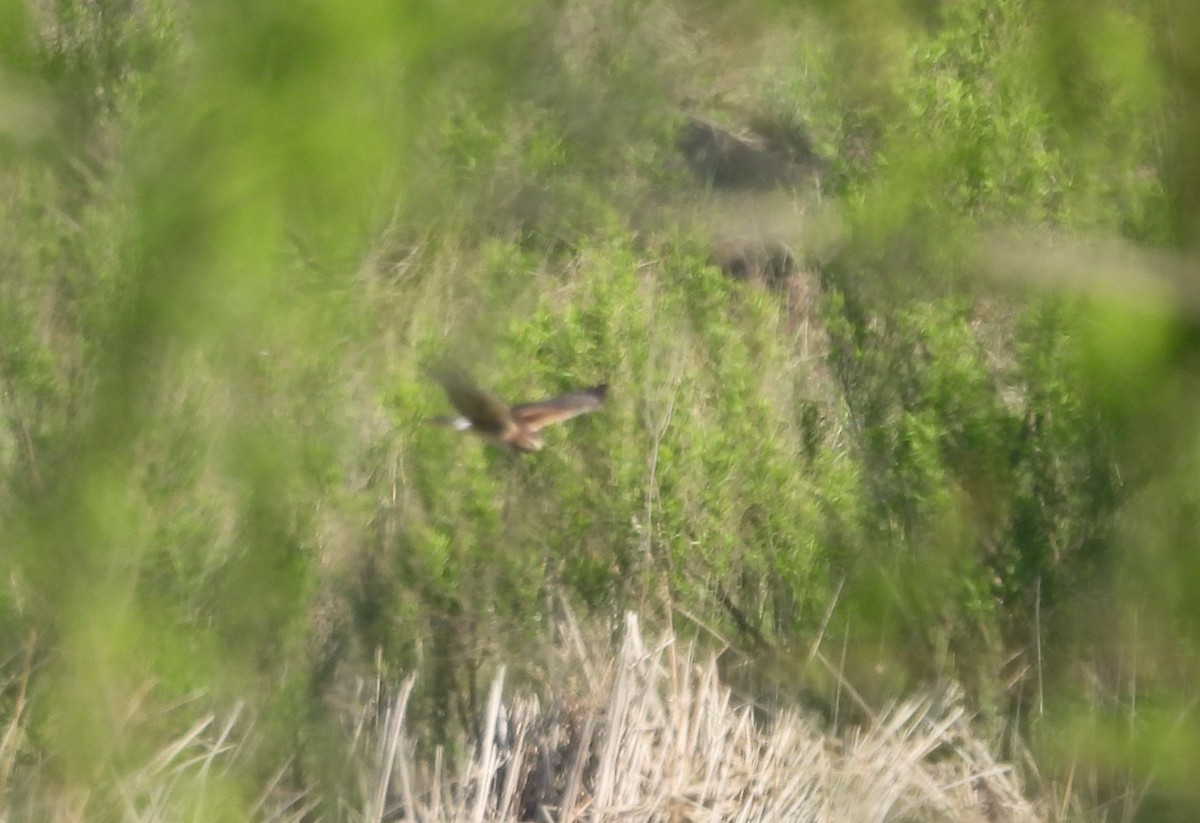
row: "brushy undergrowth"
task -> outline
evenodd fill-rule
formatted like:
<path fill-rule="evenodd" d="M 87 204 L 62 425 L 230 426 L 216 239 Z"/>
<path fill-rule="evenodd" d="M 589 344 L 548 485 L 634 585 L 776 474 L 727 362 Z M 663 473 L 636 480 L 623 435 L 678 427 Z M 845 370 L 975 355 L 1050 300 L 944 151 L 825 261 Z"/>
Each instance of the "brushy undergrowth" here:
<path fill-rule="evenodd" d="M 589 673 L 586 695 L 554 694 L 551 698 L 505 697 L 503 669 L 493 681 L 480 735 L 469 759 L 452 766 L 437 758 L 432 768 L 413 757 L 418 745 L 404 724 L 408 685 L 393 700 L 375 748 L 381 755 L 374 807 L 382 821 L 391 815 L 422 820 L 738 821 L 959 820 L 1031 821 L 1053 819 L 1027 799 L 1015 768 L 998 760 L 971 724 L 960 695 L 951 690 L 931 697 L 916 697 L 882 708 L 860 726 L 826 730 L 819 721 L 792 710 L 762 713 L 736 699 L 722 683 L 717 659 L 697 660 L 695 647 L 669 635 L 647 640 L 635 615 L 626 615 L 619 652 L 579 661 Z"/>
<path fill-rule="evenodd" d="M 347 791 L 330 817 L 359 821 L 418 820 L 434 823 L 640 820 L 741 821 L 982 820 L 1015 823 L 1064 819 L 1050 802 L 1032 802 L 1017 769 L 1001 760 L 975 727 L 959 693 L 949 688 L 935 695 L 911 697 L 873 711 L 861 724 L 829 728 L 819 719 L 794 710 L 763 712 L 737 698 L 722 682 L 717 657 L 698 658 L 696 647 L 669 634 L 650 640 L 630 613 L 616 648 L 584 650 L 579 627 L 569 618 L 560 624 L 562 666 L 576 672 L 574 691 L 565 683 L 538 697 L 506 688 L 504 667 L 494 676 L 483 712 L 471 722 L 476 732 L 459 756 L 433 746 L 431 758 L 420 753 L 430 746 L 408 716 L 416 673 L 397 685 L 362 681 L 339 708 L 342 726 L 337 742 L 354 771 L 356 791 Z M 284 762 L 245 807 L 233 803 L 232 778 L 261 733 L 239 704 L 221 715 L 194 712 L 195 699 L 170 708 L 170 714 L 191 718 L 185 732 L 94 790 L 64 795 L 31 764 L 14 765 L 24 717 L 15 715 L 0 745 L 5 817 L 51 821 L 91 819 L 108 812 L 128 821 L 237 819 L 238 813 L 263 822 L 312 820 L 319 788 L 305 785 L 292 765 Z"/>
<path fill-rule="evenodd" d="M 1200 807 L 1188 767 L 1200 762 L 1191 704 L 1200 634 L 1191 583 L 1197 578 L 1195 248 L 1200 232 L 1200 92 L 1193 79 L 1200 23 L 1184 4 L 1013 0 L 787 6 L 648 0 L 436 4 L 418 11 L 386 1 L 252 4 L 61 0 L 0 7 L 0 648 L 0 715 L 9 724 L 0 789 L 19 774 L 98 817 L 156 815 L 153 799 L 123 775 L 166 775 L 188 751 L 180 793 L 212 778 L 212 809 L 239 820 L 282 766 L 316 816 L 337 816 L 361 779 L 341 744 L 337 696 L 372 672 L 385 692 L 416 671 L 403 726 L 425 756 L 459 764 L 501 661 L 515 689 L 549 694 L 561 670 L 551 627 L 563 601 L 603 634 L 626 610 L 725 650 L 721 675 L 774 714 L 803 703 L 837 724 L 870 721 L 877 706 L 954 681 L 989 732 L 1034 743 L 1050 784 L 1071 783 L 1085 817 L 1143 798 L 1147 820 Z M 522 400 L 605 380 L 613 387 L 605 410 L 547 432 L 547 450 L 524 461 L 423 423 L 449 409 L 426 367 L 446 357 L 503 397 Z M 232 714 L 255 722 L 223 773 L 215 749 Z"/>

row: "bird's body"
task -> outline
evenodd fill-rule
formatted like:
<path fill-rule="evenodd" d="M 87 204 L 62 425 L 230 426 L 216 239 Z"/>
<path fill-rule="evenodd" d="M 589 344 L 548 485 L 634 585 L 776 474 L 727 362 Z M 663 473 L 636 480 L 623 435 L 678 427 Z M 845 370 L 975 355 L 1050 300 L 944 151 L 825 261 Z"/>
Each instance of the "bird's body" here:
<path fill-rule="evenodd" d="M 540 451 L 544 444 L 540 432 L 541 428 L 600 408 L 607 394 L 607 384 L 602 384 L 544 400 L 510 406 L 479 388 L 465 375 L 456 370 L 444 369 L 433 373 L 457 411 L 459 416 L 434 418 L 429 422 L 463 431 L 473 433 L 494 444 L 525 453 Z"/>

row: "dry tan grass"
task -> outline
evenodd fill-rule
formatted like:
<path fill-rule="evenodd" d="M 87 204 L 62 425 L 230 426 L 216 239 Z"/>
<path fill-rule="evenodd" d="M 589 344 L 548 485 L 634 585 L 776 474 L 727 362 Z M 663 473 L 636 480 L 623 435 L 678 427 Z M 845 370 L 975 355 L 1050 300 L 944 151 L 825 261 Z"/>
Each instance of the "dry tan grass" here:
<path fill-rule="evenodd" d="M 833 737 L 796 712 L 785 712 L 765 721 L 735 700 L 719 680 L 715 660 L 699 663 L 668 636 L 648 646 L 633 615 L 627 618 L 625 640 L 602 688 L 584 706 L 545 705 L 530 697 L 502 700 L 503 672 L 494 681 L 483 728 L 496 730 L 481 741 L 469 761 L 450 771 L 440 757 L 432 767 L 417 764 L 403 720 L 411 682 L 399 691 L 375 747 L 380 769 L 366 820 L 472 821 L 828 821 L 832 823 L 875 821 L 979 821 L 1015 823 L 1045 819 L 1024 796 L 1015 770 L 997 760 L 974 733 L 957 693 L 919 698 L 889 706 L 870 725 Z"/>
<path fill-rule="evenodd" d="M 737 701 L 720 681 L 715 658 L 702 662 L 668 635 L 648 644 L 634 615 L 627 615 L 624 642 L 607 667 L 578 643 L 571 644 L 593 693 L 542 700 L 529 696 L 504 697 L 504 669 L 495 676 L 479 728 L 488 730 L 461 761 L 452 764 L 439 748 L 431 762 L 416 756 L 419 742 L 409 724 L 408 705 L 416 677 L 406 679 L 389 699 L 364 685 L 348 744 L 362 777 L 357 797 L 329 799 L 323 808 L 305 787 L 287 783 L 287 763 L 253 800 L 244 796 L 246 751 L 254 746 L 255 729 L 239 705 L 222 718 L 204 710 L 186 730 L 139 765 L 87 785 L 61 783 L 50 767 L 19 752 L 24 713 L 20 700 L 0 743 L 0 820 L 74 821 L 110 817 L 137 821 L 241 819 L 287 822 L 320 819 L 464 823 L 644 821 L 697 822 L 803 821 L 849 823 L 896 821 L 966 821 L 1023 823 L 1053 818 L 1026 799 L 1014 768 L 998 761 L 976 735 L 957 693 L 917 698 L 889 706 L 867 725 L 831 734 L 799 712 L 785 711 L 767 719 Z M 173 709 L 185 715 L 193 703 Z"/>

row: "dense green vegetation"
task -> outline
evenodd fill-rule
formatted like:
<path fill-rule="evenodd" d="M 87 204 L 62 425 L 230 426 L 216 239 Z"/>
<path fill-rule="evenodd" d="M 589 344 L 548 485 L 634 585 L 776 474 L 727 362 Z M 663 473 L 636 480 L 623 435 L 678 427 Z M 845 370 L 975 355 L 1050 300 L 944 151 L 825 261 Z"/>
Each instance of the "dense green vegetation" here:
<path fill-rule="evenodd" d="M 342 703 L 364 677 L 392 685 L 420 671 L 409 719 L 452 748 L 473 728 L 497 664 L 534 692 L 562 686 L 557 618 L 571 612 L 596 636 L 616 635 L 625 609 L 724 652 L 728 682 L 765 707 L 815 706 L 833 726 L 857 719 L 839 695 L 848 682 L 872 705 L 958 681 L 984 727 L 1015 754 L 1029 744 L 1039 789 L 1086 819 L 1191 819 L 1200 807 L 1194 689 L 1200 608 L 1190 595 L 1198 578 L 1195 247 L 1200 239 L 1200 13 L 1170 0 L 1144 4 L 997 0 L 789 5 L 639 0 L 504 4 L 256 3 L 61 0 L 0 6 L 0 511 L 4 528 L 0 790 L 8 809 L 35 809 L 39 792 L 84 792 L 79 815 L 121 816 L 119 793 L 94 788 L 192 724 L 167 710 L 186 698 L 219 715 L 242 700 L 257 732 L 243 772 L 210 777 L 230 819 L 242 819 L 278 764 L 292 762 L 284 785 L 310 793 L 320 814 L 337 817 L 361 788 L 344 757 Z M 612 394 L 603 411 L 548 430 L 546 451 L 522 459 L 423 423 L 449 406 L 426 368 L 450 357 L 503 397 L 533 398 L 606 379 Z"/>

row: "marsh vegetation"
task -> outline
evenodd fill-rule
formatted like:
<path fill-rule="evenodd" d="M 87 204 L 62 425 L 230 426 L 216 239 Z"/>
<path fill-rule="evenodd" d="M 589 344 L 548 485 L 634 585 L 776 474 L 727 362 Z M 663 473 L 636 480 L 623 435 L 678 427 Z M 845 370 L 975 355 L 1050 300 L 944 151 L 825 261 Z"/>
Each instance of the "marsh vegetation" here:
<path fill-rule="evenodd" d="M 1197 394 L 1200 210 L 1200 13 L 1184 3 L 945 0 L 792 4 L 650 0 L 427 4 L 37 0 L 0 8 L 0 816 L 10 819 L 481 819 L 1192 820 L 1200 809 L 1200 734 L 1194 710 L 1200 605 Z M 429 367 L 452 361 L 500 397 L 538 398 L 607 382 L 604 408 L 544 431 L 545 449 L 518 456 L 425 424 L 450 408 Z"/>

